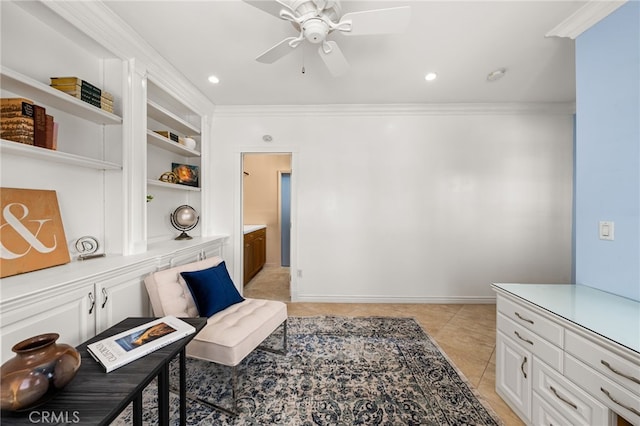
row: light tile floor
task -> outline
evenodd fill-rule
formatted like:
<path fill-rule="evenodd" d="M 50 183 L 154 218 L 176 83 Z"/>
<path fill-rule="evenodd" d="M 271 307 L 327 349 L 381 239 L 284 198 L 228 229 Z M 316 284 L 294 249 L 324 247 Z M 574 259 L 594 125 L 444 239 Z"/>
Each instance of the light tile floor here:
<path fill-rule="evenodd" d="M 254 279 L 245 285 L 243 293 L 245 297 L 263 298 L 287 302 L 289 316 L 316 316 L 325 315 L 348 316 L 376 316 L 413 317 L 437 343 L 443 351 L 467 379 L 481 397 L 488 403 L 507 426 L 524 424 L 495 392 L 495 349 L 496 317 L 495 304 L 354 304 L 332 303 L 305 303 L 289 301 L 289 268 L 272 267 L 266 266 Z"/>

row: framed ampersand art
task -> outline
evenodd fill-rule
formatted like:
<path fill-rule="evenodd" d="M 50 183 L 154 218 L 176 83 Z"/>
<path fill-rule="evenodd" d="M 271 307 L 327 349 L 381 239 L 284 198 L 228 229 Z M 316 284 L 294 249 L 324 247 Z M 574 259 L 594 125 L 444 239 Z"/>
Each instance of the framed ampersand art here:
<path fill-rule="evenodd" d="M 0 214 L 0 277 L 6 277 L 71 262 L 58 204 L 56 192 L 52 190 L 42 190 L 7 188 L 0 188 L 1 207 Z"/>

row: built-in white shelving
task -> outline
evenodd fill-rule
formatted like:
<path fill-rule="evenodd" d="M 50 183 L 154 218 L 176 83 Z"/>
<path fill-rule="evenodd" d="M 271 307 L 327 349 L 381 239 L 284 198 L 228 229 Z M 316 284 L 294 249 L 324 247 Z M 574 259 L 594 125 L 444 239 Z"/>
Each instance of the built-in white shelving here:
<path fill-rule="evenodd" d="M 197 151 L 175 142 L 170 139 L 163 136 L 151 130 L 147 130 L 147 142 L 152 145 L 156 146 L 160 148 L 183 156 L 190 157 L 200 157 L 200 152 Z"/>
<path fill-rule="evenodd" d="M 122 118 L 114 114 L 101 109 L 51 87 L 46 84 L 27 76 L 21 74 L 8 68 L 3 66 L 1 69 L 2 89 L 18 94 L 23 97 L 39 102 L 86 120 L 99 124 L 122 124 Z"/>
<path fill-rule="evenodd" d="M 53 162 L 82 167 L 101 170 L 119 170 L 123 167 L 118 164 L 89 158 L 63 152 L 19 143 L 2 139 L 0 139 L 0 151 L 3 155 L 8 154 L 18 155 L 23 157 Z"/>
<path fill-rule="evenodd" d="M 171 189 L 173 190 L 186 191 L 199 192 L 202 190 L 198 187 L 194 187 L 186 185 L 178 184 L 174 184 L 152 179 L 148 179 L 146 183 L 150 186 L 153 186 Z"/>
<path fill-rule="evenodd" d="M 158 104 L 150 100 L 147 100 L 147 113 L 149 118 L 165 124 L 171 128 L 186 135 L 200 135 L 201 133 L 200 129 Z"/>

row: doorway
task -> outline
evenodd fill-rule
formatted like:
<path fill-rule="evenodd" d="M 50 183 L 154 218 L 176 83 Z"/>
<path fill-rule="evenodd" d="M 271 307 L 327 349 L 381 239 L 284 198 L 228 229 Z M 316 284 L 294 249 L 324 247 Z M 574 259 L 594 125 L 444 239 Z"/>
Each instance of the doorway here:
<path fill-rule="evenodd" d="M 244 274 L 244 296 L 251 297 L 287 301 L 291 300 L 290 276 L 291 256 L 291 175 L 292 153 L 242 153 L 242 221 L 243 227 L 242 262 Z M 255 264 L 256 259 L 263 259 L 260 265 Z M 264 234 L 264 241 L 259 240 Z"/>

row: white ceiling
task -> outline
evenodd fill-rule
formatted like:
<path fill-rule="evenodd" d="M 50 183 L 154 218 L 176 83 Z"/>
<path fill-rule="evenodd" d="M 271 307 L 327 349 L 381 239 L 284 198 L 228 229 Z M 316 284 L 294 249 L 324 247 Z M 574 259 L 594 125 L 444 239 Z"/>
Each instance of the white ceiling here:
<path fill-rule="evenodd" d="M 289 55 L 272 64 L 257 63 L 254 58 L 286 37 L 298 35 L 291 24 L 239 0 L 211 0 L 207 1 L 104 1 L 107 5 L 129 24 L 216 105 L 377 104 L 499 102 L 575 102 L 574 41 L 568 38 L 545 37 L 546 33 L 585 4 L 585 1 L 536 0 L 532 1 L 464 1 L 398 0 L 392 1 L 342 0 L 342 13 L 407 5 L 413 9 L 408 31 L 402 34 L 350 37 L 334 32 L 327 38 L 337 42 L 351 65 L 350 72 L 340 77 L 332 77 L 316 53 L 316 47 L 305 42 Z M 500 67 L 507 68 L 507 74 L 499 81 L 487 82 L 486 74 Z M 439 77 L 436 81 L 426 82 L 423 77 L 427 71 L 436 71 Z M 206 80 L 211 73 L 217 75 L 221 82 L 214 86 Z"/>

